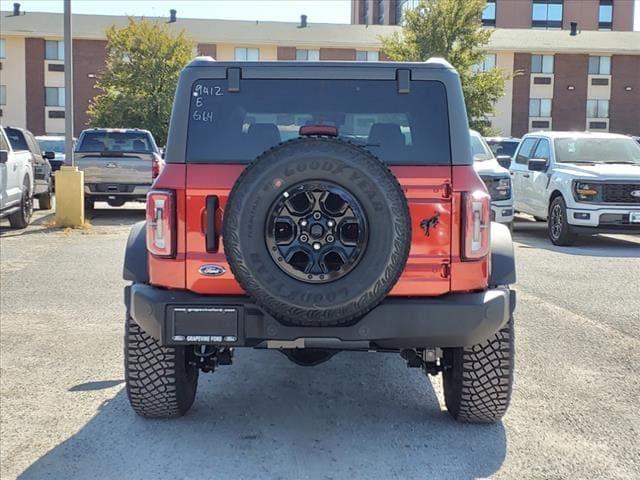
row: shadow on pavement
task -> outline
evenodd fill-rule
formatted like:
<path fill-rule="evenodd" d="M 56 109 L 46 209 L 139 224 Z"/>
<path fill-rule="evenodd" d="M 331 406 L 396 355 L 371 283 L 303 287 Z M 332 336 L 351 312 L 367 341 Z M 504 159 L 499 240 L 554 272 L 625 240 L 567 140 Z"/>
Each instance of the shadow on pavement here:
<path fill-rule="evenodd" d="M 122 207 L 110 207 L 106 204 L 96 203 L 96 208 L 85 212 L 85 217 L 93 226 L 115 226 L 132 225 L 145 219 L 145 213 L 144 204 L 133 204 L 129 203 Z"/>
<path fill-rule="evenodd" d="M 519 248 L 534 248 L 543 249 L 563 254 L 594 257 L 629 258 L 640 257 L 640 242 L 636 242 L 622 238 L 605 235 L 579 235 L 574 246 L 566 247 L 553 245 L 547 236 L 547 222 L 537 222 L 519 218 L 514 225 L 513 240 L 522 244 Z M 640 241 L 640 236 L 635 237 Z"/>
<path fill-rule="evenodd" d="M 418 369 L 408 370 L 398 355 L 355 353 L 341 353 L 328 362 L 314 368 L 298 367 L 275 351 L 240 350 L 233 366 L 221 368 L 213 374 L 202 375 L 195 404 L 185 417 L 173 420 L 145 420 L 135 415 L 128 405 L 124 389 L 100 407 L 96 415 L 75 434 L 40 458 L 19 476 L 23 480 L 50 478 L 80 479 L 206 478 L 467 478 L 488 477 L 498 469 L 505 459 L 506 439 L 503 425 L 464 425 L 455 423 L 440 407 L 433 386 Z"/>
<path fill-rule="evenodd" d="M 78 391 L 92 391 L 105 389 L 113 387 L 120 384 L 124 383 L 124 379 L 120 379 L 116 380 L 108 380 L 102 381 L 88 382 L 71 387 L 69 390 L 73 392 Z"/>

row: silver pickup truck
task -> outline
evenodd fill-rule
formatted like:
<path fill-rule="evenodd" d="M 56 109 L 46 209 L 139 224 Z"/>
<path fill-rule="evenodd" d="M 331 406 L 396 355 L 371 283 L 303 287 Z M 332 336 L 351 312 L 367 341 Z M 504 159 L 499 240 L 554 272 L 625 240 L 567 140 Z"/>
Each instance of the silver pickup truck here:
<path fill-rule="evenodd" d="M 80 135 L 75 152 L 76 165 L 84 172 L 85 209 L 93 209 L 95 201 L 104 201 L 113 206 L 122 206 L 125 202 L 134 201 L 144 202 L 154 179 L 159 175 L 164 163 L 154 139 L 149 131 L 137 129 L 96 129 L 84 130 Z"/>

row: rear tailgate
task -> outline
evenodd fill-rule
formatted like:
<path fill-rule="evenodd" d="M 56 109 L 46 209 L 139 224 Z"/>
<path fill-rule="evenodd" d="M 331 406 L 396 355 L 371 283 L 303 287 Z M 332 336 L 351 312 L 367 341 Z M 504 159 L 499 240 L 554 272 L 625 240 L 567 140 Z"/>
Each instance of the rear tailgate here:
<path fill-rule="evenodd" d="M 429 166 L 401 167 L 390 168 L 401 184 L 409 204 L 412 222 L 412 244 L 407 265 L 399 281 L 390 295 L 432 296 L 447 293 L 450 289 L 449 269 L 451 260 L 451 166 Z M 243 294 L 242 290 L 230 270 L 223 249 L 220 235 L 224 208 L 230 191 L 243 169 L 243 165 L 192 165 L 187 165 L 186 217 L 186 289 L 205 294 Z M 199 268 L 209 263 L 224 267 L 226 273 L 215 277 L 205 276 L 200 273 Z M 207 220 L 215 217 L 215 231 L 217 236 L 214 250 L 207 249 Z M 207 210 L 207 198 L 215 197 L 217 201 L 208 204 L 217 206 L 216 212 L 209 216 Z"/>
<path fill-rule="evenodd" d="M 85 152 L 80 153 L 75 153 L 75 158 L 76 164 L 80 170 L 84 172 L 84 180 L 85 184 L 102 184 L 106 183 L 115 184 L 152 184 L 152 173 L 153 153 Z"/>

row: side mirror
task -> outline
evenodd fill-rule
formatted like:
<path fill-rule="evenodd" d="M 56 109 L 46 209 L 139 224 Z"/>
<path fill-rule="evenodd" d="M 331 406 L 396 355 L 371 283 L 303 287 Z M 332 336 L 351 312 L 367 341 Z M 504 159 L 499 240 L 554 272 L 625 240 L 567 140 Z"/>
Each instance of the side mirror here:
<path fill-rule="evenodd" d="M 496 158 L 498 162 L 503 168 L 508 169 L 510 168 L 511 160 L 512 160 L 510 156 L 506 155 L 498 155 Z"/>
<path fill-rule="evenodd" d="M 547 170 L 549 162 L 549 161 L 545 159 L 541 159 L 533 158 L 528 160 L 528 170 L 533 171 L 543 172 Z"/>
<path fill-rule="evenodd" d="M 0 150 L 0 164 L 4 164 L 7 163 L 8 159 L 8 150 Z"/>
<path fill-rule="evenodd" d="M 51 151 L 46 151 L 45 153 L 44 151 L 43 158 L 44 158 L 48 160 L 53 160 L 55 157 L 55 152 Z"/>

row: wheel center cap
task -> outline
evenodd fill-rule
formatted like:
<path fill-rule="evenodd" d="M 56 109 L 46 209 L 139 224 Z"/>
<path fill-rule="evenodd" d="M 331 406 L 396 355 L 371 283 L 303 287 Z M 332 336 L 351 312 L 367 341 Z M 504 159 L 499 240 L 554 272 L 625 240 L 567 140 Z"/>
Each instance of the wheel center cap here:
<path fill-rule="evenodd" d="M 323 235 L 324 231 L 323 226 L 319 224 L 315 224 L 310 228 L 310 233 L 313 238 L 319 238 Z"/>

